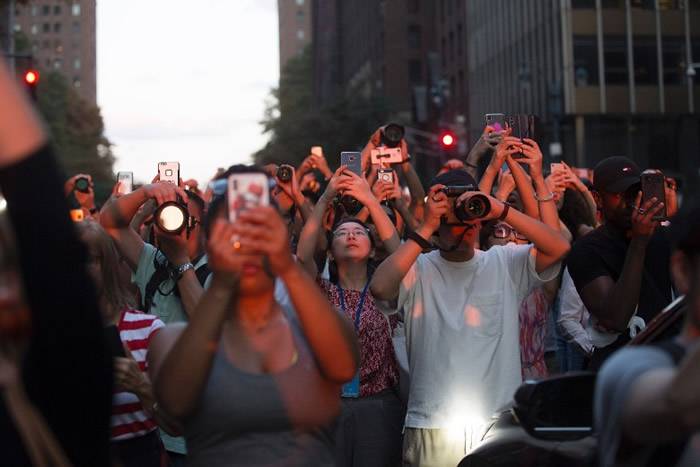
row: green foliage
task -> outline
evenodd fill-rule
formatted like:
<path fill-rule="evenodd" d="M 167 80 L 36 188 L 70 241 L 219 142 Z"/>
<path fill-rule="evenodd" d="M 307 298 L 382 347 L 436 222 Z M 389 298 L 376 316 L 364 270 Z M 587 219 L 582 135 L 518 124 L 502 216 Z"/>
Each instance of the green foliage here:
<path fill-rule="evenodd" d="M 37 92 L 39 110 L 48 124 L 56 152 L 68 176 L 80 173 L 85 173 L 91 175 L 95 184 L 96 199 L 101 202 L 108 197 L 115 182 L 113 171 L 114 156 L 111 151 L 111 144 L 104 135 L 104 126 L 99 108 L 91 105 L 82 99 L 62 75 L 56 72 L 46 72 L 41 75 Z"/>
<path fill-rule="evenodd" d="M 311 146 L 322 146 L 331 166 L 338 166 L 340 151 L 361 150 L 373 132 L 386 121 L 390 111 L 386 102 L 380 98 L 365 98 L 351 93 L 322 108 L 315 108 L 313 100 L 313 73 L 311 51 L 308 46 L 303 54 L 289 61 L 282 73 L 279 88 L 273 89 L 262 122 L 264 132 L 270 136 L 269 142 L 252 156 L 257 164 L 278 163 L 284 162 L 297 165 L 309 155 Z"/>

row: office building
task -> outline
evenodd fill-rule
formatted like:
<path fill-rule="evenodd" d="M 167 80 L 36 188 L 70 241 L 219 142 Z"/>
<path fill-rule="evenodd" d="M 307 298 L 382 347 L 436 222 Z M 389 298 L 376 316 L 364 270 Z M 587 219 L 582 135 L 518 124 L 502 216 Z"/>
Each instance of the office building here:
<path fill-rule="evenodd" d="M 14 31 L 23 33 L 30 43 L 35 66 L 41 71 L 55 70 L 62 74 L 75 89 L 87 102 L 96 106 L 96 0 L 31 0 L 25 5 L 16 4 L 14 20 Z"/>
<path fill-rule="evenodd" d="M 292 58 L 301 54 L 305 47 L 309 45 L 312 41 L 313 34 L 311 26 L 311 4 L 312 0 L 278 0 L 279 36 L 280 74 L 288 61 Z"/>

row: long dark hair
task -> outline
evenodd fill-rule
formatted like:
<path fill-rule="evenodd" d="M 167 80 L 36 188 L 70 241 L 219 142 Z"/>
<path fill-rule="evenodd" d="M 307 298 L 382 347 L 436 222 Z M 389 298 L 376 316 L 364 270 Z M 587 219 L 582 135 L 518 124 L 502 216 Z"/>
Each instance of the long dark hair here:
<path fill-rule="evenodd" d="M 596 223 L 595 219 L 592 214 L 584 197 L 581 193 L 573 189 L 567 188 L 564 193 L 564 199 L 562 207 L 559 212 L 560 220 L 564 223 L 571 233 L 574 241 L 578 240 L 579 234 L 579 225 L 587 225 L 591 227 L 595 227 Z"/>

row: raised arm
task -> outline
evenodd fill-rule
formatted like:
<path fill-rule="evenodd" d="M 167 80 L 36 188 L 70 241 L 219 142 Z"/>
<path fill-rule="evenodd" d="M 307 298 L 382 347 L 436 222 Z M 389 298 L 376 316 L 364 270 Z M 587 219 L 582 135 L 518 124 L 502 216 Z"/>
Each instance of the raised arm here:
<path fill-rule="evenodd" d="M 372 278 L 370 288 L 374 297 L 381 300 L 395 300 L 398 296 L 401 282 L 423 250 L 415 241 L 407 241 L 379 265 Z M 439 191 L 443 186 L 437 185 L 430 189 L 423 222 L 414 232 L 428 242 L 439 226 L 441 217 L 449 211 L 449 203 L 446 195 Z"/>
<path fill-rule="evenodd" d="M 479 179 L 478 167 L 481 160 L 486 157 L 490 156 L 500 142 L 502 137 L 502 132 L 496 132 L 494 128 L 489 126 L 486 126 L 483 133 L 472 147 L 466 159 L 465 163 L 467 172 L 475 179 Z"/>

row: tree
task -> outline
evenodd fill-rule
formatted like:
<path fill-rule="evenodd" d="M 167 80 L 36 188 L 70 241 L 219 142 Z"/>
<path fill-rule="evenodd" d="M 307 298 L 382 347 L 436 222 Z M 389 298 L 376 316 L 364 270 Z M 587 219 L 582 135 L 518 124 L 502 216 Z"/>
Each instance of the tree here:
<path fill-rule="evenodd" d="M 254 161 L 259 164 L 276 163 L 284 162 L 297 165 L 307 157 L 312 146 L 321 145 L 332 166 L 338 165 L 340 151 L 360 150 L 377 127 L 386 122 L 390 110 L 384 98 L 367 98 L 351 91 L 345 96 L 340 97 L 330 104 L 316 109 L 313 100 L 313 67 L 310 47 L 307 47 L 301 55 L 290 60 L 282 72 L 279 87 L 272 90 L 261 125 L 265 134 L 269 134 L 270 138 L 267 144 L 253 155 Z"/>

